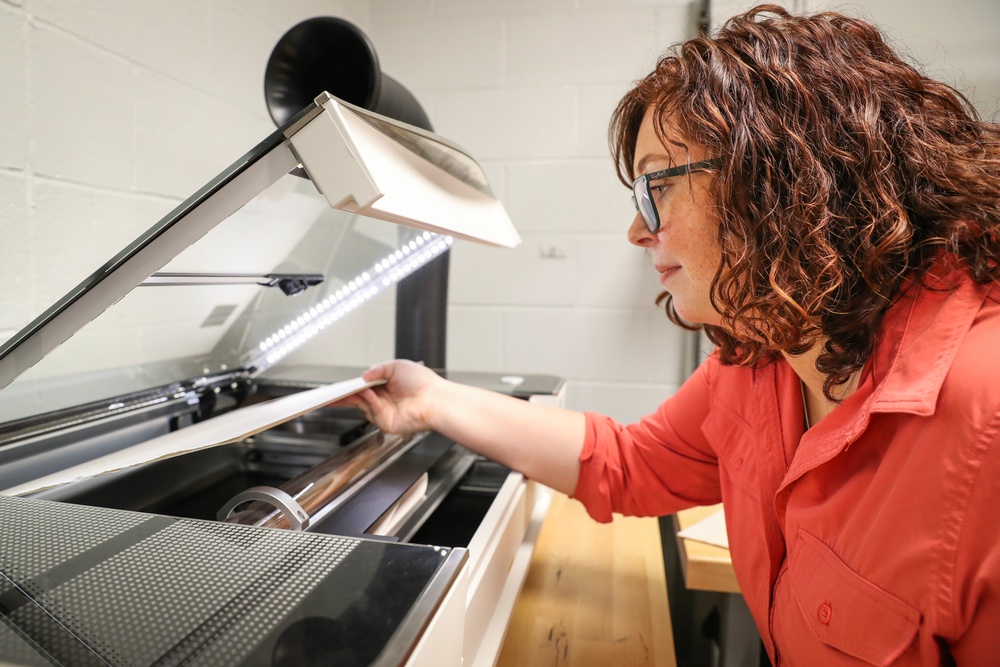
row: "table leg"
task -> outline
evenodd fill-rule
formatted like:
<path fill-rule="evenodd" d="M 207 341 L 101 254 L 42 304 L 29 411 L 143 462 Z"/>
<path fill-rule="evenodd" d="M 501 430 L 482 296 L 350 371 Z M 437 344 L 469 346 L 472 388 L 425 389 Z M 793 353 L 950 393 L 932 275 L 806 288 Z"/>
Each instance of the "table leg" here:
<path fill-rule="evenodd" d="M 720 608 L 719 646 L 720 650 L 719 663 L 720 667 L 761 667 L 762 645 L 760 637 L 751 614 L 742 595 L 736 594 L 726 594 Z"/>

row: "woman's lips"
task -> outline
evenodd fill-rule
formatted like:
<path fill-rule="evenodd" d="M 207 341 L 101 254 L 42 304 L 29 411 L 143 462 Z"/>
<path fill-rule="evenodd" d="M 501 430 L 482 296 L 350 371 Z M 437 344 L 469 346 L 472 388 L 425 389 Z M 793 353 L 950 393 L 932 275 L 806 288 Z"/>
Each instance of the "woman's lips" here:
<path fill-rule="evenodd" d="M 678 264 L 673 266 L 661 267 L 657 266 L 656 269 L 659 273 L 660 279 L 661 284 L 665 284 L 673 275 L 679 271 L 681 267 Z"/>

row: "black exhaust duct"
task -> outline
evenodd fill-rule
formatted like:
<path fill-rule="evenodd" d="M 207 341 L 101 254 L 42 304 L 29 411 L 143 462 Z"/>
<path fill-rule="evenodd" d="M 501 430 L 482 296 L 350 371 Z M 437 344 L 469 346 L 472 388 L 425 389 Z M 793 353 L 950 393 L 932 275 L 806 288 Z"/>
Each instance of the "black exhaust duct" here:
<path fill-rule="evenodd" d="M 382 72 L 372 43 L 361 30 L 349 22 L 335 17 L 316 17 L 299 23 L 281 37 L 272 52 L 265 69 L 264 88 L 265 100 L 272 120 L 280 126 L 311 104 L 317 95 L 325 91 L 349 103 L 428 131 L 434 131 L 428 117 L 413 95 L 402 85 Z M 445 370 L 449 250 L 397 284 L 395 357 L 424 362 L 428 367 Z M 421 232 L 403 227 L 400 231 L 402 241 L 407 242 Z"/>

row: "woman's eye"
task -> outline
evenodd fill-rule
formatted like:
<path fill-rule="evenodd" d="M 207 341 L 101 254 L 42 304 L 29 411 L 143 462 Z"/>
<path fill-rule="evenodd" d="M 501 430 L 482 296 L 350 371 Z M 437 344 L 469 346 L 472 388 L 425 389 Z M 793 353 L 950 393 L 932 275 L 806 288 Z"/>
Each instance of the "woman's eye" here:
<path fill-rule="evenodd" d="M 665 193 L 670 187 L 670 185 L 665 183 L 655 185 L 650 185 L 650 190 L 654 198 L 662 198 Z"/>

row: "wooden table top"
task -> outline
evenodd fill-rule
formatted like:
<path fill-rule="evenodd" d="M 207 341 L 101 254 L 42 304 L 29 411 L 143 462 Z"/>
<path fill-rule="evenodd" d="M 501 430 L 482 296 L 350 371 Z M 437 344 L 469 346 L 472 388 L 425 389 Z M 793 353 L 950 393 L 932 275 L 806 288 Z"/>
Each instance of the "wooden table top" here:
<path fill-rule="evenodd" d="M 544 520 L 524 586 L 515 606 L 497 664 L 501 667 L 604 667 L 611 664 L 617 667 L 676 666 L 658 522 L 654 519 L 615 517 L 611 524 L 598 524 L 587 515 L 581 504 L 557 493 Z"/>
<path fill-rule="evenodd" d="M 735 576 L 729 550 L 724 548 L 678 537 L 678 542 L 687 588 L 691 589 L 735 593 L 741 593 Z M 678 530 L 685 528 L 721 509 L 721 505 L 690 508 L 674 515 Z"/>

